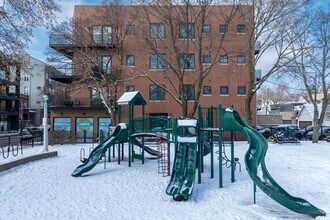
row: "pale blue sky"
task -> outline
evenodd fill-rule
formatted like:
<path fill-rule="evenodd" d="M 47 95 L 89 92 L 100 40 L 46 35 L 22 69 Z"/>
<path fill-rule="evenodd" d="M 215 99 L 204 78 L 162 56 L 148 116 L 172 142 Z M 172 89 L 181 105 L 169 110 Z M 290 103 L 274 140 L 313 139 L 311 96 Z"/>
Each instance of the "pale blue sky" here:
<path fill-rule="evenodd" d="M 42 61 L 46 61 L 46 57 L 44 53 L 48 47 L 49 43 L 49 40 L 47 32 L 49 31 L 44 28 L 38 28 L 34 30 L 32 40 L 27 52 L 33 57 L 38 59 Z M 73 13 L 74 5 L 94 5 L 99 4 L 100 0 L 58 0 L 61 8 L 62 12 L 58 14 L 58 22 L 63 21 L 67 19 L 68 18 L 72 17 Z M 320 3 L 325 7 L 329 7 L 329 0 L 315 0 L 315 1 Z"/>

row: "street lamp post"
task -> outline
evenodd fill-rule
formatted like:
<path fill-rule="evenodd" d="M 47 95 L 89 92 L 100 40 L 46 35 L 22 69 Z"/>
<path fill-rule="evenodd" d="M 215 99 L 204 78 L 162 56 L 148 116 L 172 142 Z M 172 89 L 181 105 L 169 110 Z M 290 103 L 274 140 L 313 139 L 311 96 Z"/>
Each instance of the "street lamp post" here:
<path fill-rule="evenodd" d="M 44 116 L 43 120 L 44 132 L 44 152 L 48 152 L 48 112 L 47 108 L 48 106 L 47 102 L 49 98 L 47 97 L 49 96 L 45 95 L 43 96 L 44 104 Z"/>

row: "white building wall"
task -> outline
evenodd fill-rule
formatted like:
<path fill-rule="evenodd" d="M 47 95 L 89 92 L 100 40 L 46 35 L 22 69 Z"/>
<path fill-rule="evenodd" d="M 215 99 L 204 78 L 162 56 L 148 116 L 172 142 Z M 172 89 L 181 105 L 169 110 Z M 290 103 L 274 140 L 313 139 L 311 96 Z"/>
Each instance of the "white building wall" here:
<path fill-rule="evenodd" d="M 43 107 L 43 102 L 42 97 L 44 92 L 45 76 L 45 68 L 46 64 L 45 63 L 34 58 L 30 56 L 28 56 L 28 66 L 25 71 L 24 70 L 21 74 L 21 78 L 20 93 L 23 94 L 29 95 L 29 108 L 32 109 L 42 109 Z"/>

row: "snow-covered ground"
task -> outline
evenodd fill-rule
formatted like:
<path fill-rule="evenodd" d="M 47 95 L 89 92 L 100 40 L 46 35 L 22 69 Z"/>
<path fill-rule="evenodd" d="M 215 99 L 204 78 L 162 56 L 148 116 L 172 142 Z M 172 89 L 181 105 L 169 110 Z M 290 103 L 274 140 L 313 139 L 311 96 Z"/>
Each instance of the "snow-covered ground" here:
<path fill-rule="evenodd" d="M 0 173 L 0 219 L 43 219 L 77 219 L 81 220 L 88 219 L 177 219 L 229 219 L 312 219 L 309 216 L 295 213 L 280 205 L 264 194 L 261 190 L 257 190 L 257 204 L 253 204 L 253 184 L 245 169 L 244 162 L 244 155 L 248 147 L 247 142 L 235 142 L 235 157 L 239 157 L 242 167 L 242 172 L 236 172 L 236 182 L 230 183 L 230 168 L 224 168 L 224 188 L 218 189 L 218 160 L 215 160 L 215 178 L 210 180 L 210 156 L 205 156 L 205 166 L 201 184 L 196 183 L 193 195 L 187 202 L 176 202 L 164 192 L 171 177 L 164 177 L 158 173 L 157 160 L 147 160 L 143 166 L 140 161 L 135 160 L 132 167 L 128 167 L 127 158 L 118 165 L 117 158 L 106 164 L 108 169 L 104 169 L 103 161 L 84 176 L 75 178 L 70 175 L 80 163 L 79 159 L 80 149 L 84 147 L 87 153 L 90 145 L 72 145 L 50 146 L 50 151 L 55 150 L 59 152 L 59 157 L 32 162 Z M 267 168 L 276 181 L 288 192 L 292 195 L 304 198 L 330 215 L 330 144 L 325 142 L 313 145 L 309 142 L 302 142 L 302 145 L 283 144 L 285 145 L 269 144 L 266 160 Z M 43 148 L 39 146 L 32 149 L 24 149 L 24 156 L 34 154 L 38 151 L 42 152 Z M 318 219 L 327 219 L 327 217 L 318 217 Z M 225 152 L 231 152 L 228 147 Z"/>

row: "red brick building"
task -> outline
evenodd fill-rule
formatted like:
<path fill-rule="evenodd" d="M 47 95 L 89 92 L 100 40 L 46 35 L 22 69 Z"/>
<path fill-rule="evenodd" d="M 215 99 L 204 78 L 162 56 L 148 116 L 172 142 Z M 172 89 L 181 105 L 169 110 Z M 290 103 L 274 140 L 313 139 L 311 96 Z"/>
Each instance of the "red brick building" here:
<path fill-rule="evenodd" d="M 250 57 L 247 53 L 248 35 L 249 31 L 247 23 L 253 23 L 253 11 L 251 6 L 243 6 L 236 12 L 236 6 L 219 6 L 208 9 L 208 15 L 202 25 L 196 20 L 192 22 L 194 15 L 201 12 L 201 7 L 195 6 L 190 9 L 187 22 L 181 24 L 178 20 L 184 20 L 175 8 L 171 9 L 178 19 L 171 22 L 156 14 L 161 12 L 151 7 L 133 6 L 123 6 L 119 7 L 123 21 L 121 29 L 115 28 L 114 19 L 104 16 L 109 6 L 75 6 L 74 21 L 84 21 L 84 32 L 74 29 L 72 38 L 89 48 L 93 47 L 93 53 L 79 45 L 79 53 L 73 49 L 72 42 L 64 42 L 51 36 L 50 46 L 75 62 L 85 59 L 80 51 L 89 51 L 90 55 L 100 57 L 101 67 L 107 62 L 111 66 L 110 70 L 114 71 L 115 67 L 121 65 L 122 69 L 121 76 L 123 83 L 118 86 L 118 98 L 126 91 L 139 91 L 147 101 L 145 115 L 161 115 L 173 117 L 182 117 L 182 108 L 178 103 L 180 92 L 178 92 L 179 80 L 171 66 L 179 63 L 185 71 L 182 77 L 185 84 L 185 91 L 192 91 L 187 95 L 188 101 L 188 109 L 191 109 L 198 90 L 196 82 L 201 71 L 209 66 L 213 66 L 202 83 L 199 102 L 203 107 L 216 106 L 220 103 L 224 106 L 234 105 L 236 110 L 244 117 L 245 97 L 249 80 L 248 65 L 248 59 L 254 58 L 254 50 Z M 56 129 L 63 126 L 74 135 L 82 136 L 81 127 L 89 126 L 89 135 L 95 138 L 99 129 L 106 130 L 106 125 L 109 121 L 109 115 L 90 87 L 71 94 L 70 98 L 60 106 L 51 106 L 51 129 Z M 58 81 L 69 83 L 76 77 L 81 77 L 82 68 L 76 65 L 71 76 L 57 77 Z M 120 41 L 122 45 L 122 64 L 117 58 L 119 52 L 115 50 Z M 125 32 L 125 40 L 121 41 L 115 35 L 116 30 Z M 150 78 L 167 88 L 174 96 L 155 85 Z M 127 120 L 127 113 L 124 108 L 121 113 L 123 120 Z M 175 44 L 178 48 L 184 52 L 174 52 Z M 256 103 L 254 98 L 252 105 L 255 109 Z M 140 115 L 139 108 L 135 115 Z M 141 75 L 146 75 L 149 77 L 137 77 Z"/>

